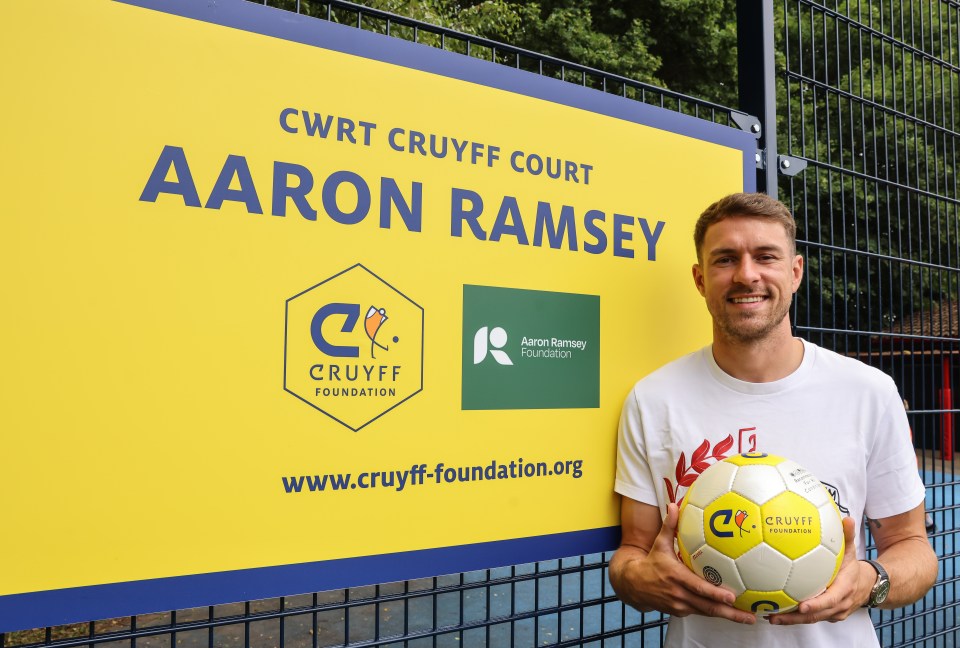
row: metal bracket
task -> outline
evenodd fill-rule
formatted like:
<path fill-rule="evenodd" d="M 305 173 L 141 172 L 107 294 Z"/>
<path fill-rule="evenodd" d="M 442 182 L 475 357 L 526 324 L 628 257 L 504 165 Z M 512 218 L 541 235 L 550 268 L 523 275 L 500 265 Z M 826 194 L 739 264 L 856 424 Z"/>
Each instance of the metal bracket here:
<path fill-rule="evenodd" d="M 785 155 L 779 155 L 777 168 L 780 174 L 783 175 L 792 177 L 797 175 L 807 168 L 807 160 Z"/>
<path fill-rule="evenodd" d="M 758 148 L 755 153 L 755 168 L 758 170 L 762 170 L 766 168 L 766 150 Z"/>
<path fill-rule="evenodd" d="M 751 133 L 758 140 L 762 133 L 761 123 L 757 117 L 744 113 L 731 111 L 730 116 L 733 122 L 743 131 Z"/>
<path fill-rule="evenodd" d="M 752 134 L 758 142 L 762 134 L 762 127 L 759 119 L 746 113 L 731 111 L 729 116 L 735 124 L 743 131 Z M 757 170 L 764 170 L 766 167 L 766 151 L 758 147 L 755 153 L 755 166 Z"/>

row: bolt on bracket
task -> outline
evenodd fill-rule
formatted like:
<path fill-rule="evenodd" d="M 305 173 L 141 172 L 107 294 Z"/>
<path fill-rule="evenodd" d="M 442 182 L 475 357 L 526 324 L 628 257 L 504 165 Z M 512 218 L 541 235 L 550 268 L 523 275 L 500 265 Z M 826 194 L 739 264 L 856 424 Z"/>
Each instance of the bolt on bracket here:
<path fill-rule="evenodd" d="M 777 167 L 780 174 L 791 177 L 797 175 L 807 168 L 807 160 L 786 155 L 779 155 Z"/>
<path fill-rule="evenodd" d="M 762 129 L 761 124 L 758 118 L 749 114 L 731 111 L 730 116 L 732 120 L 739 128 L 745 132 L 751 133 L 758 140 L 762 133 Z"/>
<path fill-rule="evenodd" d="M 762 170 L 766 168 L 766 150 L 758 148 L 754 154 L 755 164 L 755 168 L 758 170 Z"/>

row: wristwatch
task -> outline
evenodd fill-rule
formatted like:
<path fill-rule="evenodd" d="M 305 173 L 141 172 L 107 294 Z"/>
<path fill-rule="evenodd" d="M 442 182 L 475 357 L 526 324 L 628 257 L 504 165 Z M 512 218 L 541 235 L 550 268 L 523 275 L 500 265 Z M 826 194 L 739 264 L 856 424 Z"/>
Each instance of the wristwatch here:
<path fill-rule="evenodd" d="M 864 607 L 875 608 L 882 604 L 886 599 L 888 595 L 890 587 L 890 580 L 888 574 L 884 568 L 876 561 L 867 559 L 863 561 L 873 566 L 877 573 L 877 580 L 873 587 L 868 600 Z"/>

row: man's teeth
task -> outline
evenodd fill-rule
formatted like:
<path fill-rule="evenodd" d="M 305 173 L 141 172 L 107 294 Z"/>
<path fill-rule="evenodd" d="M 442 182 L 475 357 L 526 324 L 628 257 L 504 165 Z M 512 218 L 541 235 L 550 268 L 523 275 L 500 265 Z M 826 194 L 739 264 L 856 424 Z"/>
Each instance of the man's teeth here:
<path fill-rule="evenodd" d="M 746 297 L 734 298 L 731 300 L 735 303 L 752 303 L 759 302 L 766 298 L 762 296 L 754 296 L 752 297 Z"/>

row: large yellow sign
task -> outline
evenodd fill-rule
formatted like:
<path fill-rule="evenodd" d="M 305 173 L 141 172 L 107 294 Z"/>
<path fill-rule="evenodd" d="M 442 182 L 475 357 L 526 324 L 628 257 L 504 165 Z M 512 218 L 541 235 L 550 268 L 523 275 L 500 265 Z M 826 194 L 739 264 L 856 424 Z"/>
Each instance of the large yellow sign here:
<path fill-rule="evenodd" d="M 615 545 L 619 515 L 612 489 L 617 418 L 623 397 L 639 377 L 708 340 L 708 319 L 690 278 L 692 223 L 703 207 L 724 194 L 751 187 L 754 139 L 743 133 L 564 82 L 246 2 L 51 0 L 4 3 L 0 10 L 2 71 L 3 290 L 0 469 L 0 630 L 372 583 L 599 551 Z"/>

